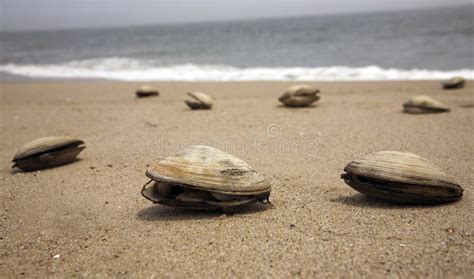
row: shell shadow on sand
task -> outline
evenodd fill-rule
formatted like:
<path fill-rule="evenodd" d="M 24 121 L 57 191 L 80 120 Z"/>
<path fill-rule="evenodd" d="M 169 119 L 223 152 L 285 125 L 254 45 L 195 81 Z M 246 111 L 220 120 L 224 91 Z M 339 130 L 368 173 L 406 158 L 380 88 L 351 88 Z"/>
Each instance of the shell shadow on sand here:
<path fill-rule="evenodd" d="M 282 104 L 279 104 L 275 106 L 280 109 L 298 110 L 310 109 L 313 108 L 319 107 L 322 105 L 319 103 L 314 103 L 309 105 L 301 107 L 289 107 Z"/>
<path fill-rule="evenodd" d="M 446 206 L 457 202 L 450 202 L 441 204 L 425 205 L 421 205 L 405 204 L 385 201 L 365 195 L 360 193 L 355 194 L 350 196 L 343 196 L 332 199 L 331 198 L 331 202 L 339 203 L 345 205 L 353 206 L 361 208 L 375 208 L 394 209 L 398 209 L 417 208 L 424 209 Z"/>
<path fill-rule="evenodd" d="M 272 206 L 258 203 L 250 204 L 244 206 L 233 208 L 225 212 L 221 210 L 208 210 L 200 209 L 198 210 L 186 208 L 169 207 L 160 205 L 154 205 L 141 210 L 136 214 L 136 218 L 143 221 L 162 221 L 183 220 L 210 219 L 217 218 L 225 214 L 225 215 L 229 216 L 237 214 L 243 215 L 244 214 L 252 214 L 266 211 L 272 208 Z"/>
<path fill-rule="evenodd" d="M 465 104 L 459 105 L 459 107 L 464 108 L 474 108 L 474 103 L 468 103 L 470 104 Z"/>

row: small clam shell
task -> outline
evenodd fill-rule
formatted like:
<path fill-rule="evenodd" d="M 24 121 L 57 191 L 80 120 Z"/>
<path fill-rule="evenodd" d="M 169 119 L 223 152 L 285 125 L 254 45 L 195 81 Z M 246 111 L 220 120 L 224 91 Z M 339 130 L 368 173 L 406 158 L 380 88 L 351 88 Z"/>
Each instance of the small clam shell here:
<path fill-rule="evenodd" d="M 464 87 L 465 85 L 465 79 L 462 77 L 454 77 L 444 82 L 443 81 L 442 85 L 444 89 L 459 89 Z"/>
<path fill-rule="evenodd" d="M 17 167 L 24 171 L 30 171 L 62 165 L 72 162 L 83 149 L 85 149 L 85 146 L 81 146 L 84 142 L 78 139 L 67 137 L 46 137 L 37 139 L 26 144 L 18 150 L 13 160 L 14 164 L 13 167 Z"/>
<path fill-rule="evenodd" d="M 279 99 L 285 106 L 290 107 L 305 107 L 310 105 L 320 99 L 320 97 L 318 94 L 320 90 L 310 86 L 306 85 L 296 85 L 288 88 L 285 92 Z"/>
<path fill-rule="evenodd" d="M 159 94 L 158 90 L 150 86 L 144 85 L 143 84 L 136 92 L 136 96 L 140 98 L 142 97 L 159 96 Z"/>
<path fill-rule="evenodd" d="M 270 185 L 266 179 L 254 170 L 245 162 L 223 151 L 207 146 L 190 146 L 177 155 L 163 159 L 147 170 L 146 175 L 154 181 L 156 186 L 145 185 L 142 190 L 142 195 L 153 202 L 175 206 L 186 206 L 206 208 L 222 208 L 235 206 L 258 201 L 267 202 L 270 194 Z M 173 186 L 173 191 L 169 194 L 160 194 L 160 189 L 162 182 Z M 183 199 L 191 196 L 200 198 L 199 202 L 193 199 L 192 204 L 185 204 L 191 200 Z M 186 194 L 190 192 L 199 194 Z M 181 196 L 183 192 L 187 195 Z"/>
<path fill-rule="evenodd" d="M 191 99 L 193 100 L 185 100 L 185 102 L 190 108 L 194 110 L 197 109 L 211 109 L 213 104 L 213 99 L 209 96 L 204 93 L 200 92 L 189 92 L 188 95 L 193 98 Z"/>
<path fill-rule="evenodd" d="M 413 97 L 403 104 L 404 112 L 409 113 L 415 114 L 428 113 L 432 113 L 447 112 L 451 109 L 445 105 L 441 102 L 437 100 L 427 96 L 417 96 Z"/>
<path fill-rule="evenodd" d="M 429 163 L 426 159 L 412 153 L 392 151 L 382 151 L 367 155 L 351 162 L 344 169 L 345 173 L 341 176 L 347 184 L 356 190 L 369 196 L 389 201 L 401 203 L 420 204 L 431 204 L 455 201 L 460 199 L 463 191 L 462 187 L 438 168 Z"/>

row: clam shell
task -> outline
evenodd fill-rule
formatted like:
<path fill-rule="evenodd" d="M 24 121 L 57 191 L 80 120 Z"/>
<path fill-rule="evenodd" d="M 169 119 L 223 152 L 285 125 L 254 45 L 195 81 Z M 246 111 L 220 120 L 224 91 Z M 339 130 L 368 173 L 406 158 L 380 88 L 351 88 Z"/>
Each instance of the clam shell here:
<path fill-rule="evenodd" d="M 213 104 L 213 99 L 209 96 L 204 93 L 200 92 L 188 92 L 188 95 L 193 99 L 191 100 L 185 100 L 185 103 L 192 109 L 211 109 Z"/>
<path fill-rule="evenodd" d="M 82 150 L 86 147 L 81 145 L 85 143 L 78 139 L 67 137 L 45 137 L 37 139 L 26 144 L 19 149 L 15 155 L 13 160 L 14 164 L 13 167 L 17 167 L 25 171 L 29 171 L 47 168 L 66 164 L 73 161 Z"/>
<path fill-rule="evenodd" d="M 441 102 L 437 100 L 427 96 L 417 96 L 413 97 L 403 104 L 404 112 L 409 113 L 417 114 L 424 113 L 432 113 L 447 112 L 451 109 L 445 105 Z"/>
<path fill-rule="evenodd" d="M 178 154 L 174 156 L 163 159 L 146 171 L 147 176 L 161 186 L 158 188 L 153 185 L 145 185 L 142 190 L 142 196 L 154 202 L 166 205 L 200 208 L 223 208 L 241 205 L 257 201 L 263 201 L 268 200 L 271 186 L 267 180 L 253 169 L 245 162 L 223 151 L 208 146 L 199 145 L 188 147 Z M 160 183 L 168 183 L 176 188 L 180 192 L 166 196 L 158 194 L 168 189 Z M 198 192 L 190 195 L 189 192 Z"/>
<path fill-rule="evenodd" d="M 285 106 L 292 107 L 305 107 L 310 105 L 320 99 L 320 97 L 318 94 L 320 90 L 308 85 L 296 85 L 288 88 L 285 92 L 279 99 Z"/>
<path fill-rule="evenodd" d="M 456 89 L 463 88 L 465 85 L 465 79 L 461 77 L 454 77 L 442 83 L 444 89 Z"/>
<path fill-rule="evenodd" d="M 136 92 L 136 96 L 140 98 L 141 97 L 147 97 L 154 96 L 158 96 L 159 94 L 158 90 L 150 86 L 144 85 L 143 84 Z"/>
<path fill-rule="evenodd" d="M 438 168 L 429 163 L 426 159 L 412 153 L 392 151 L 382 151 L 367 155 L 351 162 L 344 169 L 345 173 L 341 176 L 348 185 L 360 192 L 374 197 L 393 202 L 419 204 L 430 204 L 455 201 L 461 198 L 463 189 L 460 185 Z"/>

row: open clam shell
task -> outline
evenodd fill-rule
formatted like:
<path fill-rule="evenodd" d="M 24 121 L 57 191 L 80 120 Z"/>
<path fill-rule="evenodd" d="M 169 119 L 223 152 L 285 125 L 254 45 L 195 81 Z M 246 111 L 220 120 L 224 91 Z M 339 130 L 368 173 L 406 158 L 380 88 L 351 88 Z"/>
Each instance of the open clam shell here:
<path fill-rule="evenodd" d="M 194 110 L 197 109 L 211 109 L 213 104 L 213 100 L 211 97 L 204 93 L 200 92 L 188 92 L 188 95 L 193 99 L 189 100 L 185 100 L 185 102 L 190 108 Z"/>
<path fill-rule="evenodd" d="M 454 77 L 450 79 L 441 83 L 444 89 L 459 89 L 464 87 L 465 85 L 465 79 L 462 77 Z"/>
<path fill-rule="evenodd" d="M 285 106 L 292 107 L 305 107 L 310 105 L 320 99 L 320 97 L 318 94 L 320 90 L 308 85 L 296 85 L 288 88 L 285 92 L 279 99 Z"/>
<path fill-rule="evenodd" d="M 144 85 L 139 88 L 138 88 L 136 92 L 136 96 L 140 98 L 142 97 L 159 96 L 159 91 L 151 86 Z"/>
<path fill-rule="evenodd" d="M 437 100 L 427 96 L 416 96 L 411 98 L 403 104 L 404 112 L 409 113 L 415 114 L 428 113 L 434 113 L 447 112 L 451 109 L 445 105 L 441 102 Z"/>
<path fill-rule="evenodd" d="M 199 208 L 227 208 L 258 201 L 267 202 L 270 194 L 271 187 L 268 181 L 245 162 L 223 151 L 207 146 L 197 145 L 199 146 L 190 146 L 177 155 L 163 159 L 147 170 L 146 175 L 155 183 L 147 184 L 142 188 L 142 195 L 153 202 L 166 205 Z"/>
<path fill-rule="evenodd" d="M 412 153 L 392 151 L 382 151 L 367 155 L 351 162 L 344 169 L 345 173 L 341 175 L 345 182 L 354 189 L 369 196 L 393 202 L 413 204 L 431 204 L 456 201 L 462 197 L 463 189 L 460 185 L 438 168 L 429 163 L 426 159 Z"/>
<path fill-rule="evenodd" d="M 43 137 L 30 142 L 21 147 L 15 155 L 13 160 L 14 164 L 13 167 L 16 167 L 24 171 L 30 171 L 48 168 L 65 164 L 72 162 L 83 149 L 85 149 L 84 142 L 78 139 L 67 137 Z"/>

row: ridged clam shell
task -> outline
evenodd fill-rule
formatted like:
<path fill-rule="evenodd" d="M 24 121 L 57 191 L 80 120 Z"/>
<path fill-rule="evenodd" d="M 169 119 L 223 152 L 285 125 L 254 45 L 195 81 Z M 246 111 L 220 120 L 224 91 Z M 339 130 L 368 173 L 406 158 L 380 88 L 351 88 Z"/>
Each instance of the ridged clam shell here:
<path fill-rule="evenodd" d="M 413 153 L 393 151 L 382 151 L 367 155 L 351 162 L 344 169 L 345 173 L 341 176 L 347 184 L 359 192 L 378 198 L 394 202 L 404 203 L 423 204 L 450 202 L 460 199 L 462 195 L 463 189 L 460 185 L 438 168 L 429 163 L 427 160 Z"/>
<path fill-rule="evenodd" d="M 445 112 L 450 111 L 450 108 L 445 105 L 441 102 L 437 100 L 427 96 L 416 96 L 411 98 L 403 104 L 404 110 L 405 112 L 418 114 L 419 113 L 434 113 Z"/>
<path fill-rule="evenodd" d="M 137 97 L 144 97 L 157 96 L 159 95 L 159 91 L 156 89 L 152 87 L 147 85 L 144 85 L 137 89 L 136 94 Z"/>
<path fill-rule="evenodd" d="M 192 109 L 211 109 L 213 104 L 213 100 L 211 97 L 204 93 L 200 92 L 188 92 L 188 95 L 193 99 L 191 100 L 185 100 L 185 103 Z"/>
<path fill-rule="evenodd" d="M 285 106 L 292 107 L 305 107 L 310 105 L 320 99 L 320 97 L 318 94 L 320 90 L 308 85 L 295 85 L 288 88 L 285 92 L 279 99 Z"/>
<path fill-rule="evenodd" d="M 29 171 L 47 168 L 66 164 L 73 161 L 82 150 L 86 147 L 81 145 L 85 143 L 81 140 L 69 137 L 43 137 L 29 142 L 20 148 L 15 155 L 13 161 L 15 163 L 13 167 L 17 167 L 25 171 Z"/>
<path fill-rule="evenodd" d="M 461 77 L 454 77 L 442 83 L 444 89 L 456 89 L 463 88 L 465 85 L 465 79 Z"/>
<path fill-rule="evenodd" d="M 268 199 L 271 187 L 268 181 L 245 162 L 223 151 L 208 146 L 198 145 L 191 146 L 174 156 L 163 159 L 146 171 L 146 175 L 154 181 L 155 185 L 145 186 L 142 190 L 142 195 L 151 201 L 167 205 L 178 206 L 216 208 L 230 207 Z M 179 196 L 165 193 L 173 193 L 177 188 Z M 173 185 L 175 190 L 169 189 L 167 185 Z"/>

